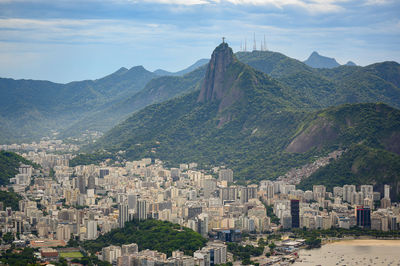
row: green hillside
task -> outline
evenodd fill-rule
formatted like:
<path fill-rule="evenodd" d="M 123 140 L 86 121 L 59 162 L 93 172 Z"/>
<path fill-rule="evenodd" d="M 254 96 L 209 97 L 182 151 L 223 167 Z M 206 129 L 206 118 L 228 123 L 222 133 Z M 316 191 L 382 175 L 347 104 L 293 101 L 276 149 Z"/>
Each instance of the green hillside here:
<path fill-rule="evenodd" d="M 21 196 L 16 193 L 12 191 L 0 191 L 0 202 L 3 202 L 3 210 L 7 207 L 11 207 L 13 211 L 15 211 L 19 210 L 19 202 L 22 198 Z"/>
<path fill-rule="evenodd" d="M 351 146 L 339 159 L 335 160 L 328 165 L 320 169 L 301 183 L 299 187 L 305 189 L 312 189 L 312 185 L 323 184 L 330 190 L 335 186 L 342 186 L 346 184 L 354 184 L 358 185 L 365 184 L 370 184 L 375 186 L 375 188 L 383 192 L 383 184 L 389 184 L 392 188 L 391 195 L 393 195 L 392 199 L 396 200 L 400 200 L 397 188 L 399 187 L 400 177 L 400 158 L 399 154 L 389 152 L 382 149 L 374 149 L 362 144 L 357 144 Z"/>
<path fill-rule="evenodd" d="M 99 251 L 104 247 L 111 245 L 118 245 L 135 243 L 138 244 L 139 250 L 149 249 L 158 251 L 166 254 L 171 257 L 172 251 L 179 250 L 183 251 L 187 255 L 193 255 L 193 252 L 206 245 L 207 240 L 199 234 L 188 228 L 182 227 L 180 225 L 158 220 L 149 219 L 142 221 L 135 220 L 126 223 L 124 228 L 115 229 L 110 232 L 100 236 L 95 240 L 91 240 L 83 242 L 83 247 L 88 251 L 92 253 Z"/>
<path fill-rule="evenodd" d="M 169 166 L 195 161 L 206 167 L 218 165 L 226 165 L 234 170 L 236 180 L 258 180 L 277 177 L 291 168 L 311 162 L 316 158 L 339 148 L 344 149 L 355 143 L 363 143 L 369 147 L 396 152 L 400 152 L 400 111 L 384 104 L 348 104 L 319 111 L 315 111 L 309 104 L 295 94 L 290 93 L 291 89 L 271 78 L 238 61 L 227 46 L 218 46 L 214 52 L 200 90 L 159 104 L 149 106 L 136 113 L 110 131 L 94 145 L 92 149 L 105 149 L 112 153 L 124 150 L 126 159 L 136 159 L 147 157 L 163 159 Z"/>
<path fill-rule="evenodd" d="M 16 153 L 5 151 L 0 151 L 0 186 L 9 184 L 9 179 L 15 177 L 16 174 L 18 174 L 18 169 L 21 163 L 24 164 L 31 165 L 35 167 L 39 167 L 37 165 L 16 154 Z"/>
<path fill-rule="evenodd" d="M 400 110 L 396 109 L 384 104 L 347 104 L 341 106 L 328 108 L 310 115 L 299 125 L 299 129 L 286 150 L 290 152 L 305 152 L 314 149 L 349 147 L 352 143 L 362 143 L 371 147 L 384 149 L 400 154 L 400 147 L 399 143 L 400 137 Z"/>
<path fill-rule="evenodd" d="M 297 121 L 306 115 L 301 111 L 293 111 L 300 109 L 300 104 L 297 99 L 292 99 L 279 84 L 265 75 L 241 63 L 234 58 L 233 54 L 229 54 L 232 62 L 223 70 L 223 74 L 211 73 L 210 78 L 205 80 L 200 91 L 196 91 L 186 95 L 163 103 L 150 106 L 138 112 L 113 129 L 98 141 L 95 148 L 105 148 L 113 152 L 125 150 L 127 159 L 136 159 L 147 156 L 164 160 L 171 164 L 195 161 L 204 165 L 227 164 L 233 167 L 237 172 L 237 177 L 243 179 L 263 178 L 267 174 L 282 174 L 284 169 L 301 159 L 305 163 L 309 159 L 301 154 L 282 153 L 289 141 L 287 137 L 294 133 L 296 129 Z M 207 99 L 201 99 L 200 95 L 206 91 L 208 87 L 212 89 Z M 284 167 L 276 164 L 277 158 L 282 159 Z"/>
<path fill-rule="evenodd" d="M 134 112 L 140 110 L 150 104 L 158 103 L 190 92 L 200 88 L 200 84 L 205 75 L 206 65 L 194 70 L 208 60 L 202 60 L 182 72 L 174 73 L 180 76 L 159 77 L 156 73 L 150 72 L 139 66 L 130 69 L 122 68 L 112 74 L 100 79 L 59 84 L 46 81 L 0 79 L 0 143 L 9 143 L 36 140 L 44 136 L 48 136 L 55 130 L 60 132 L 59 137 L 64 138 L 72 136 L 78 136 L 86 130 L 96 130 L 104 132 L 126 119 Z M 311 111 L 332 106 L 348 103 L 373 102 L 383 102 L 400 109 L 400 65 L 395 62 L 386 62 L 374 64 L 366 67 L 342 66 L 331 69 L 314 69 L 299 61 L 279 53 L 267 51 L 236 52 L 237 60 L 246 64 L 257 70 L 269 75 L 278 83 L 281 90 L 288 97 L 286 102 L 292 103 L 303 110 Z M 179 75 L 195 69 L 183 76 Z"/>
<path fill-rule="evenodd" d="M 314 69 L 299 61 L 291 58 L 279 53 L 267 51 L 255 51 L 251 52 L 240 52 L 236 54 L 240 61 L 258 70 L 270 75 L 286 87 L 291 94 L 305 103 L 314 108 L 324 108 L 349 103 L 378 102 L 383 102 L 400 109 L 400 65 L 395 62 L 386 62 L 373 64 L 365 67 L 341 66 L 330 69 Z"/>

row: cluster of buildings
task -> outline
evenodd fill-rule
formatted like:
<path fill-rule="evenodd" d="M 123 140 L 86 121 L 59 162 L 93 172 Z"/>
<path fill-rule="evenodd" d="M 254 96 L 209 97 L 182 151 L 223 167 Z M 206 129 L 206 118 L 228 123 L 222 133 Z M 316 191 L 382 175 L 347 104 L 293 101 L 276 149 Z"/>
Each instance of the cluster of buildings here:
<path fill-rule="evenodd" d="M 126 222 L 135 219 L 144 220 L 149 218 L 170 221 L 190 228 L 211 240 L 207 246 L 195 252 L 193 257 L 188 257 L 177 251 L 169 259 L 153 250 L 138 251 L 137 246 L 111 246 L 103 249 L 101 255 L 102 259 L 122 265 L 127 261 L 133 266 L 138 261 L 158 261 L 175 265 L 207 265 L 211 262 L 217 264 L 226 262 L 226 246 L 220 242 L 241 241 L 241 232 L 254 232 L 261 233 L 275 230 L 279 228 L 321 228 L 328 229 L 332 227 L 348 228 L 358 226 L 384 231 L 397 230 L 400 213 L 400 206 L 390 201 L 390 186 L 385 186 L 382 193 L 375 191 L 372 185 L 362 185 L 358 191 L 355 185 L 336 187 L 329 193 L 324 186 L 315 185 L 312 190 L 305 191 L 297 189 L 295 184 L 281 180 L 275 181 L 265 180 L 257 184 L 250 184 L 245 186 L 235 185 L 232 170 L 218 167 L 208 171 L 197 169 L 197 163 L 182 164 L 177 168 L 166 168 L 160 160 L 145 159 L 127 162 L 122 166 L 88 165 L 69 167 L 69 161 L 72 157 L 68 154 L 50 154 L 45 151 L 30 151 L 22 155 L 27 158 L 52 170 L 52 176 L 35 174 L 31 166 L 20 165 L 19 173 L 12 181 L 12 185 L 24 197 L 19 203 L 19 210 L 0 211 L 0 230 L 4 233 L 10 232 L 19 235 L 21 240 L 36 241 L 61 241 L 66 244 L 70 239 L 91 240 L 116 228 L 123 228 Z M 271 218 L 267 215 L 266 206 L 272 206 L 274 215 L 279 218 L 280 224 L 271 223 Z"/>
<path fill-rule="evenodd" d="M 303 191 L 296 189 L 295 185 L 287 184 L 282 181 L 261 181 L 260 187 L 260 191 L 264 191 L 262 197 L 263 201 L 274 206 L 274 214 L 280 219 L 282 227 L 286 229 L 293 228 L 322 229 L 329 229 L 333 227 L 345 228 L 348 229 L 355 226 L 383 231 L 396 230 L 399 228 L 400 208 L 397 203 L 392 204 L 390 197 L 390 185 L 383 185 L 383 196 L 380 192 L 374 191 L 372 185 L 361 185 L 358 192 L 355 185 L 345 185 L 342 187 L 334 187 L 332 192 L 327 192 L 325 186 L 321 185 L 314 185 L 312 190 Z"/>
<path fill-rule="evenodd" d="M 30 151 L 37 152 L 41 151 L 54 152 L 74 152 L 79 150 L 79 146 L 74 144 L 69 144 L 65 143 L 64 144 L 62 140 L 52 139 L 44 139 L 39 142 L 26 143 L 18 144 L 6 144 L 0 145 L 0 150 L 23 151 Z"/>
<path fill-rule="evenodd" d="M 172 252 L 172 255 L 168 259 L 166 254 L 157 251 L 145 249 L 139 252 L 138 245 L 134 243 L 126 245 L 119 246 L 111 245 L 113 246 L 104 247 L 99 255 L 99 258 L 112 264 L 115 264 L 119 266 L 140 265 L 152 265 L 189 266 L 199 265 L 201 266 L 223 264 L 227 262 L 227 246 L 220 242 L 213 242 L 199 250 L 194 252 L 193 256 L 188 256 L 179 250 Z"/>

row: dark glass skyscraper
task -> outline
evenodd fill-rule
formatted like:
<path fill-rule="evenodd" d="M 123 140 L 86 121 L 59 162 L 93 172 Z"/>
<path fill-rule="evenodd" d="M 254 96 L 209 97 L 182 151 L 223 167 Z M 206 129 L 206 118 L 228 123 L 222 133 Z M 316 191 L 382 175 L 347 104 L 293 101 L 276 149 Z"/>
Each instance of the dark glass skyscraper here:
<path fill-rule="evenodd" d="M 357 206 L 356 210 L 356 214 L 357 226 L 365 227 L 366 228 L 370 228 L 371 226 L 371 211 L 369 207 L 367 206 Z"/>
<path fill-rule="evenodd" d="M 291 200 L 291 210 L 292 224 L 292 228 L 299 228 L 300 224 L 299 211 L 299 200 Z"/>

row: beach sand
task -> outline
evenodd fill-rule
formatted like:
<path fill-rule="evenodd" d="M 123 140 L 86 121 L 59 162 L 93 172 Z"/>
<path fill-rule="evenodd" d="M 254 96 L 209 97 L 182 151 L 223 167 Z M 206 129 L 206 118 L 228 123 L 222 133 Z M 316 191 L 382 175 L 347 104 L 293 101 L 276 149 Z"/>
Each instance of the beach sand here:
<path fill-rule="evenodd" d="M 334 242 L 324 245 L 320 249 L 302 250 L 299 253 L 301 262 L 300 260 L 293 265 L 320 265 L 324 266 L 337 265 L 357 265 L 361 266 L 376 265 L 396 265 L 400 266 L 400 240 L 386 240 L 365 239 L 361 240 L 345 240 Z"/>

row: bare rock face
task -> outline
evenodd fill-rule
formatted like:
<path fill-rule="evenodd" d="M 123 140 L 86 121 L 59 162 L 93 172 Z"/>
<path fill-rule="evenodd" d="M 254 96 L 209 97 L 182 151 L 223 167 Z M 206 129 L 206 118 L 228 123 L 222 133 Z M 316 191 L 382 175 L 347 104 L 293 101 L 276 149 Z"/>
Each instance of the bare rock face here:
<path fill-rule="evenodd" d="M 316 124 L 308 128 L 304 131 L 291 142 L 286 149 L 287 152 L 302 153 L 306 152 L 313 148 L 318 147 L 316 148 L 321 148 L 327 143 L 334 140 L 338 138 L 338 133 L 335 129 L 333 125 L 329 122 L 321 118 Z"/>
<path fill-rule="evenodd" d="M 221 100 L 224 96 L 227 90 L 229 90 L 234 80 L 230 80 L 229 74 L 226 76 L 229 65 L 233 63 L 236 59 L 234 57 L 232 49 L 228 45 L 227 43 L 221 43 L 213 52 L 201 89 L 198 99 L 198 102 L 204 102 L 216 100 Z"/>

